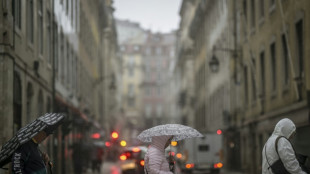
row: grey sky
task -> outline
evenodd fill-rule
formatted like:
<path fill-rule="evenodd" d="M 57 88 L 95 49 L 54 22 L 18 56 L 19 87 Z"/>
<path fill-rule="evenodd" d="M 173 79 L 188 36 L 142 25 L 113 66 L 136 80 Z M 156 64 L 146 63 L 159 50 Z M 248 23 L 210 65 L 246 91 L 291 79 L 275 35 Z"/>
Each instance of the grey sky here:
<path fill-rule="evenodd" d="M 118 19 L 127 19 L 131 21 L 140 23 L 140 27 L 141 26 L 146 29 L 150 29 L 154 32 L 169 32 L 178 28 L 180 19 L 179 16 L 179 11 L 181 3 L 181 0 L 115 0 L 113 5 L 115 9 L 114 16 Z"/>

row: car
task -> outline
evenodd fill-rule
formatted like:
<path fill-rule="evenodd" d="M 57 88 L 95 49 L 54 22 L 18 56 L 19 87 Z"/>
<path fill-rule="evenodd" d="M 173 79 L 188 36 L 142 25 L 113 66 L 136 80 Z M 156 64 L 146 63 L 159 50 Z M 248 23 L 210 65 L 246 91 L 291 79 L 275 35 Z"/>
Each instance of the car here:
<path fill-rule="evenodd" d="M 122 171 L 122 174 L 144 174 L 144 157 L 147 151 L 147 147 L 143 146 L 136 146 L 134 147 L 128 147 L 124 148 L 124 149 L 119 157 L 119 165 Z"/>

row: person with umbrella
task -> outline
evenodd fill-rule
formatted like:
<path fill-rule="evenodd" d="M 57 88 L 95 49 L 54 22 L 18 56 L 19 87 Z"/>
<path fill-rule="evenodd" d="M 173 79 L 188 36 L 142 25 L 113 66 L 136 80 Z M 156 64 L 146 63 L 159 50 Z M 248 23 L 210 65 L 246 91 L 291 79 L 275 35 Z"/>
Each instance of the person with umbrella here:
<path fill-rule="evenodd" d="M 38 118 L 29 124 L 19 130 L 16 135 L 9 140 L 2 148 L 0 154 L 0 168 L 5 165 L 12 161 L 12 173 L 17 174 L 46 174 L 47 172 L 46 167 L 49 163 L 49 158 L 47 154 L 43 153 L 39 150 L 38 145 L 59 126 L 64 119 L 66 115 L 58 113 L 48 113 Z"/>
<path fill-rule="evenodd" d="M 51 165 L 48 155 L 45 153 L 41 153 L 41 152 L 38 147 L 38 143 L 39 144 L 45 140 L 45 139 L 48 135 L 47 131 L 41 131 L 36 135 L 29 141 L 19 147 L 14 153 L 12 157 L 12 173 L 20 174 L 29 173 L 43 174 L 47 173 L 46 167 L 47 165 Z"/>
<path fill-rule="evenodd" d="M 161 125 L 145 130 L 140 134 L 138 135 L 138 139 L 144 142 L 151 142 L 151 145 L 149 147 L 144 159 L 145 163 L 145 174 L 173 174 L 173 169 L 171 169 L 168 162 L 165 157 L 165 149 L 170 145 L 171 141 L 177 141 L 182 140 L 187 138 L 200 137 L 204 136 L 196 130 L 190 127 L 182 125 L 176 124 L 168 124 L 164 125 Z"/>

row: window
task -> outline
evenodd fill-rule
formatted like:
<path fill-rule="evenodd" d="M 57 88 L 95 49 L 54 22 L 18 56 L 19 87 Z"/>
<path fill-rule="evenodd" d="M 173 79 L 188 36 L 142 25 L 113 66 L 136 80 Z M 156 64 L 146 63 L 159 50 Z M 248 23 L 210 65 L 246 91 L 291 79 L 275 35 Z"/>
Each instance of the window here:
<path fill-rule="evenodd" d="M 38 113 L 40 116 L 44 114 L 44 103 L 43 94 L 41 90 L 39 91 L 38 100 Z"/>
<path fill-rule="evenodd" d="M 304 69 L 303 65 L 304 61 L 303 63 L 304 51 L 304 43 L 303 36 L 304 38 L 303 31 L 303 21 L 302 19 L 300 20 L 295 24 L 296 34 L 297 49 L 298 65 L 299 73 L 299 77 L 303 77 Z"/>
<path fill-rule="evenodd" d="M 251 0 L 251 27 L 254 28 L 255 28 L 255 0 Z"/>
<path fill-rule="evenodd" d="M 38 0 L 37 3 L 38 1 L 38 40 L 39 52 L 42 56 L 43 54 L 43 4 L 42 0 Z"/>
<path fill-rule="evenodd" d="M 47 12 L 47 43 L 46 41 L 47 45 L 47 49 L 48 51 L 47 55 L 48 63 L 51 64 L 52 64 L 52 35 L 51 28 L 52 30 L 51 26 L 52 28 L 51 23 L 51 16 L 49 12 Z"/>
<path fill-rule="evenodd" d="M 260 63 L 261 79 L 261 95 L 263 99 L 265 96 L 265 54 L 263 50 L 260 54 Z"/>
<path fill-rule="evenodd" d="M 264 4 L 265 0 L 259 0 L 260 6 L 260 17 L 263 18 L 265 14 Z"/>
<path fill-rule="evenodd" d="M 132 77 L 134 76 L 134 66 L 133 65 L 129 65 L 128 70 L 129 72 L 129 76 Z"/>
<path fill-rule="evenodd" d="M 134 88 L 133 84 L 128 84 L 128 95 L 129 97 L 133 97 L 134 95 Z"/>
<path fill-rule="evenodd" d="M 22 10 L 21 5 L 21 0 L 15 0 L 14 14 L 15 24 L 19 30 L 20 28 L 21 30 L 21 18 L 22 20 L 21 15 L 22 13 L 21 8 Z"/>
<path fill-rule="evenodd" d="M 32 105 L 33 91 L 32 84 L 30 83 L 28 83 L 27 88 L 27 93 L 26 110 L 27 108 L 26 115 L 26 121 L 29 122 L 30 122 L 32 115 Z"/>
<path fill-rule="evenodd" d="M 79 81 L 78 73 L 79 75 L 79 71 L 78 66 L 79 68 L 78 64 L 79 66 L 78 62 L 78 58 L 79 57 L 75 56 L 75 74 L 74 72 L 75 76 L 75 88 L 74 88 L 77 93 L 79 89 L 78 86 L 79 88 L 79 84 L 77 83 L 79 83 L 78 79 Z"/>
<path fill-rule="evenodd" d="M 171 52 L 169 54 L 172 59 L 175 55 L 175 53 L 173 49 L 169 51 Z"/>
<path fill-rule="evenodd" d="M 161 87 L 159 87 L 158 86 L 157 91 L 158 96 L 161 96 Z"/>
<path fill-rule="evenodd" d="M 75 4 L 75 9 L 76 7 L 75 14 L 75 25 L 77 32 L 79 29 L 79 2 L 78 0 Z"/>
<path fill-rule="evenodd" d="M 157 117 L 161 117 L 162 115 L 162 105 L 158 104 L 156 109 L 156 113 Z"/>
<path fill-rule="evenodd" d="M 245 91 L 244 89 L 245 95 L 244 94 L 245 99 L 245 105 L 249 104 L 248 103 L 248 71 L 247 66 L 244 66 L 244 83 L 245 87 L 244 85 Z"/>
<path fill-rule="evenodd" d="M 256 101 L 257 96 L 256 95 L 256 87 L 255 76 L 256 62 L 254 58 L 252 58 L 253 68 L 252 72 L 251 70 L 251 74 L 252 78 L 251 76 L 252 82 L 252 93 L 253 101 Z"/>
<path fill-rule="evenodd" d="M 120 51 L 123 52 L 127 49 L 126 48 L 125 46 L 120 46 Z"/>
<path fill-rule="evenodd" d="M 284 34 L 282 34 L 282 41 L 283 57 L 283 71 L 284 85 L 288 85 L 289 79 L 289 64 L 288 49 L 286 39 L 286 35 Z"/>
<path fill-rule="evenodd" d="M 245 19 L 246 21 L 247 19 L 247 0 L 243 0 L 243 11 Z"/>
<path fill-rule="evenodd" d="M 161 55 L 162 54 L 162 50 L 161 47 L 157 47 L 156 50 L 156 55 Z"/>
<path fill-rule="evenodd" d="M 271 78 L 272 90 L 276 90 L 276 49 L 274 41 L 270 46 L 270 50 L 271 62 Z"/>
<path fill-rule="evenodd" d="M 74 26 L 74 12 L 75 8 L 74 8 L 75 6 L 74 2 L 75 4 L 75 0 L 71 0 L 71 16 L 70 14 L 71 18 L 71 25 Z"/>
<path fill-rule="evenodd" d="M 71 66 L 71 88 L 73 92 L 75 90 L 76 78 L 76 60 L 75 56 L 76 57 L 73 50 L 72 49 L 71 57 L 72 55 L 71 59 L 71 63 L 72 61 Z"/>
<path fill-rule="evenodd" d="M 133 97 L 128 97 L 128 106 L 133 107 L 135 106 L 135 98 Z"/>
<path fill-rule="evenodd" d="M 61 33 L 60 38 L 60 50 L 59 65 L 60 69 L 59 73 L 61 82 L 63 83 L 65 79 L 64 80 L 65 64 L 65 60 L 64 56 L 65 58 L 64 47 L 64 35 L 65 34 Z"/>
<path fill-rule="evenodd" d="M 66 0 L 66 14 L 68 14 L 69 10 L 69 0 Z"/>
<path fill-rule="evenodd" d="M 13 111 L 13 133 L 15 133 L 21 128 L 22 124 L 22 90 L 21 81 L 20 77 L 17 72 L 14 72 L 14 84 L 13 103 L 14 110 Z"/>
<path fill-rule="evenodd" d="M 135 45 L 134 47 L 134 51 L 139 51 L 140 50 L 140 46 L 139 45 Z"/>
<path fill-rule="evenodd" d="M 33 44 L 34 40 L 34 27 L 33 29 L 34 25 L 34 13 L 33 0 L 27 0 L 27 23 L 26 21 L 27 27 L 27 38 L 29 42 Z"/>
<path fill-rule="evenodd" d="M 199 145 L 199 148 L 198 146 L 199 151 L 209 151 L 209 145 Z"/>
<path fill-rule="evenodd" d="M 59 71 L 59 65 L 58 67 L 59 59 L 59 55 L 58 51 L 59 49 L 58 36 L 59 38 L 58 33 L 58 27 L 56 23 L 57 22 L 54 22 L 54 26 L 53 30 L 54 36 L 54 61 L 55 61 L 54 63 L 56 75 L 57 80 L 58 79 Z"/>
<path fill-rule="evenodd" d="M 66 69 L 65 78 L 67 83 L 65 84 L 68 85 L 70 84 L 70 47 L 69 42 L 67 42 L 66 53 L 67 53 L 66 57 L 66 61 L 65 65 Z"/>
<path fill-rule="evenodd" d="M 151 109 L 152 109 L 150 105 L 146 105 L 145 109 L 146 117 L 149 118 L 150 118 L 151 114 Z"/>
<path fill-rule="evenodd" d="M 52 111 L 51 104 L 51 98 L 49 97 L 47 97 L 47 103 L 46 112 L 50 113 Z"/>

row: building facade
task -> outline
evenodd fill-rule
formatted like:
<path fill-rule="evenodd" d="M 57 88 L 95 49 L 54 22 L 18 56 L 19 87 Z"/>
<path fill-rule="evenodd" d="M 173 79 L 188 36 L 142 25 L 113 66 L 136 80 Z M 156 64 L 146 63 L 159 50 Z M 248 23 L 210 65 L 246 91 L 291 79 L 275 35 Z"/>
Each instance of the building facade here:
<path fill-rule="evenodd" d="M 157 125 L 170 123 L 174 122 L 178 122 L 178 120 L 173 120 L 173 115 L 170 113 L 172 105 L 172 101 L 174 101 L 174 96 L 172 91 L 174 86 L 170 74 L 171 70 L 170 69 L 173 62 L 175 58 L 175 38 L 176 40 L 175 32 L 167 33 L 156 33 L 148 32 L 146 41 L 144 45 L 144 61 L 145 75 L 143 81 L 143 93 L 144 91 L 143 100 L 143 114 L 145 115 L 147 127 L 152 127 Z"/>
<path fill-rule="evenodd" d="M 141 84 L 143 80 L 144 75 L 143 58 L 143 46 L 145 42 L 146 38 L 146 32 L 136 23 L 129 21 L 117 20 L 117 29 L 119 45 L 119 51 L 123 62 L 122 67 L 122 90 L 121 92 L 123 100 L 122 101 L 122 110 L 123 110 L 121 119 L 116 123 L 118 124 L 117 128 L 120 133 L 122 138 L 126 140 L 129 144 L 134 145 L 139 143 L 136 139 L 137 135 L 143 130 L 143 124 L 140 122 L 144 122 L 144 118 L 141 112 L 142 104 L 142 97 L 143 93 L 142 91 Z"/>
<path fill-rule="evenodd" d="M 55 133 L 41 144 L 55 162 L 54 173 L 73 173 L 72 160 L 73 152 L 71 148 L 73 144 L 91 140 L 89 135 L 100 130 L 103 136 L 105 129 L 103 124 L 105 115 L 102 107 L 104 99 L 104 85 L 98 82 L 104 74 L 103 69 L 105 49 L 109 44 L 103 44 L 104 28 L 111 26 L 113 32 L 113 11 L 108 10 L 112 5 L 110 1 L 94 1 L 86 4 L 81 1 L 68 1 L 60 0 L 50 1 L 16 0 L 12 1 L 2 0 L 1 5 L 1 17 L 0 22 L 2 35 L 1 40 L 1 74 L 0 81 L 1 87 L 0 91 L 3 96 L 0 103 L 1 107 L 0 111 L 1 115 L 0 141 L 1 145 L 11 138 L 21 127 L 47 112 L 66 112 L 67 117 L 63 125 L 59 127 Z M 117 42 L 111 43 L 111 52 L 115 51 Z M 116 34 L 111 34 L 111 38 L 116 42 Z M 116 58 L 116 52 L 112 53 Z"/>
<path fill-rule="evenodd" d="M 178 83 L 180 87 L 177 102 L 180 108 L 181 124 L 188 125 L 194 127 L 194 111 L 193 106 L 195 98 L 194 93 L 195 84 L 194 83 L 194 64 L 192 52 L 193 50 L 193 41 L 189 35 L 189 29 L 195 15 L 196 9 L 200 1 L 196 0 L 196 1 L 185 0 L 187 1 L 182 1 L 182 3 L 179 14 L 181 18 L 179 28 L 177 35 L 176 46 L 176 66 L 174 72 L 176 79 L 179 79 Z"/>
<path fill-rule="evenodd" d="M 276 123 L 283 118 L 290 118 L 296 125 L 299 136 L 294 139 L 294 145 L 297 152 L 308 155 L 309 137 L 306 132 L 309 131 L 309 70 L 309 59 L 307 59 L 309 52 L 309 37 L 307 37 L 310 24 L 307 18 L 310 12 L 308 9 L 310 5 L 309 1 L 238 1 L 238 12 L 240 14 L 240 43 L 242 52 L 243 64 L 243 107 L 243 111 L 241 119 L 241 134 L 242 150 L 242 165 L 245 171 L 249 173 L 261 173 L 261 155 L 264 144 L 273 130 Z"/>
<path fill-rule="evenodd" d="M 193 70 L 195 78 L 195 101 L 192 107 L 195 117 L 189 117 L 196 128 L 203 132 L 213 131 L 217 129 L 223 129 L 224 144 L 223 146 L 226 168 L 230 170 L 240 170 L 246 173 L 256 174 L 261 173 L 262 150 L 266 141 L 273 131 L 275 125 L 281 118 L 291 118 L 296 125 L 299 136 L 292 141 L 297 152 L 308 156 L 309 136 L 305 133 L 309 131 L 309 70 L 309 60 L 305 57 L 309 54 L 308 37 L 309 20 L 307 20 L 309 1 L 268 1 L 244 0 L 224 1 L 199 1 L 191 25 L 187 27 L 183 23 L 191 17 L 190 12 L 184 13 L 179 31 L 189 30 L 190 36 L 193 41 L 192 49 L 181 49 L 187 45 L 180 39 L 178 48 L 179 52 L 178 61 L 182 63 L 187 54 L 194 60 Z M 190 88 L 185 86 L 181 93 L 184 105 L 183 110 L 185 114 L 187 103 L 186 97 Z M 217 72 L 213 73 L 210 65 L 215 61 L 217 65 Z M 183 1 L 182 8 L 186 7 L 187 1 Z M 184 66 L 179 66 L 184 73 Z M 180 72 L 182 78 L 187 77 Z"/>

